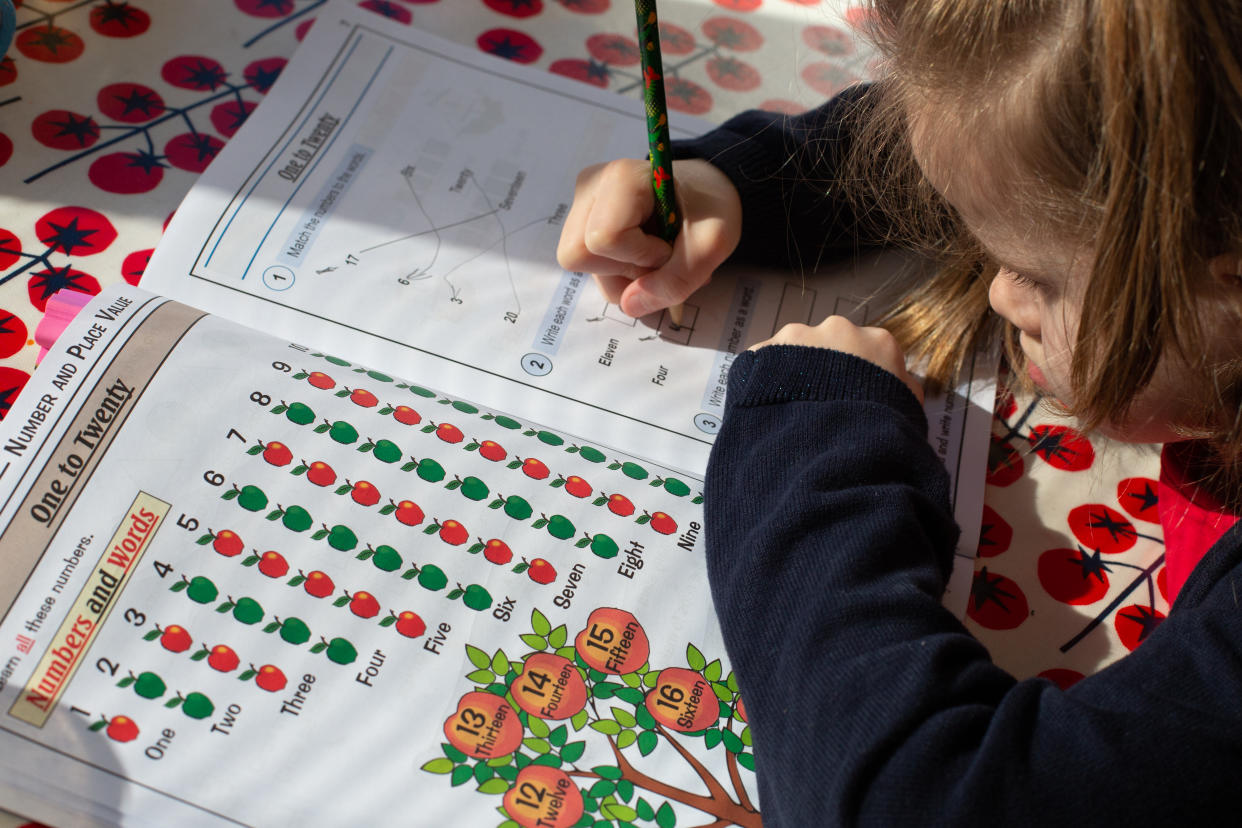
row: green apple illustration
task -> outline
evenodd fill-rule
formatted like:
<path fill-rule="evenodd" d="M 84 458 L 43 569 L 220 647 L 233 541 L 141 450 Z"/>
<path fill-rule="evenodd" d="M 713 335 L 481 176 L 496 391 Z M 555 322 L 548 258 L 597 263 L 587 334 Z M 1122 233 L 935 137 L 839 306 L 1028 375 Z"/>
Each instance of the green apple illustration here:
<path fill-rule="evenodd" d="M 391 441 L 386 439 L 380 439 L 375 442 L 372 453 L 375 458 L 385 463 L 392 463 L 397 461 L 403 456 L 403 452 L 401 448 Z"/>
<path fill-rule="evenodd" d="M 344 638 L 337 637 L 328 641 L 326 654 L 329 659 L 335 663 L 344 665 L 351 663 L 357 659 L 357 652 L 354 646 Z"/>
<path fill-rule="evenodd" d="M 203 576 L 196 576 L 190 580 L 186 589 L 186 593 L 189 598 L 197 603 L 204 604 L 215 600 L 218 596 L 218 590 L 214 583 L 209 579 Z"/>
<path fill-rule="evenodd" d="M 462 597 L 463 603 L 468 607 L 477 611 L 482 611 L 488 609 L 492 604 L 492 598 L 489 592 L 485 588 L 478 584 L 469 584 L 464 590 Z"/>
<path fill-rule="evenodd" d="M 344 445 L 348 445 L 357 441 L 359 434 L 356 428 L 347 422 L 339 420 L 332 423 L 328 431 L 330 438 L 336 442 Z"/>
<path fill-rule="evenodd" d="M 281 518 L 282 524 L 288 529 L 295 532 L 302 532 L 308 529 L 312 525 L 313 521 L 306 509 L 299 505 L 292 505 L 283 511 Z"/>
<path fill-rule="evenodd" d="M 134 690 L 141 697 L 148 699 L 153 699 L 161 696 L 165 693 L 167 688 L 164 681 L 157 675 L 151 672 L 142 672 L 136 678 L 134 682 Z"/>
<path fill-rule="evenodd" d="M 327 539 L 330 546 L 340 551 L 349 551 L 353 549 L 357 546 L 358 540 L 357 536 L 350 528 L 340 524 L 331 527 L 328 531 Z"/>
<path fill-rule="evenodd" d="M 419 572 L 417 580 L 420 585 L 429 590 L 436 591 L 443 589 L 447 585 L 448 581 L 446 574 L 437 566 L 433 564 L 425 564 Z"/>
<path fill-rule="evenodd" d="M 299 402 L 290 403 L 285 413 L 288 420 L 298 425 L 306 425 L 315 420 L 315 413 L 310 407 L 303 403 Z"/>
<path fill-rule="evenodd" d="M 232 613 L 235 619 L 239 622 L 248 625 L 255 624 L 263 618 L 264 612 L 260 604 L 252 598 L 247 597 L 243 597 L 238 599 L 232 609 Z"/>
<path fill-rule="evenodd" d="M 401 556 L 393 547 L 386 545 L 381 545 L 376 548 L 371 556 L 371 561 L 375 566 L 383 571 L 393 571 L 401 567 L 403 563 Z"/>
<path fill-rule="evenodd" d="M 444 469 L 438 462 L 431 458 L 424 458 L 418 462 L 416 473 L 422 479 L 428 482 L 437 483 L 444 479 L 446 473 Z"/>
<path fill-rule="evenodd" d="M 282 639 L 288 643 L 296 645 L 300 645 L 306 643 L 310 637 L 310 631 L 305 622 L 298 618 L 294 617 L 288 617 L 281 623 L 279 634 Z"/>
<path fill-rule="evenodd" d="M 239 505 L 246 510 L 254 512 L 266 508 L 268 501 L 267 495 L 259 488 L 253 485 L 246 485 L 240 489 L 237 499 Z"/>
<path fill-rule="evenodd" d="M 186 695 L 181 703 L 181 708 L 183 713 L 193 719 L 204 719 L 211 715 L 214 711 L 214 706 L 208 697 L 199 692 L 191 692 Z"/>

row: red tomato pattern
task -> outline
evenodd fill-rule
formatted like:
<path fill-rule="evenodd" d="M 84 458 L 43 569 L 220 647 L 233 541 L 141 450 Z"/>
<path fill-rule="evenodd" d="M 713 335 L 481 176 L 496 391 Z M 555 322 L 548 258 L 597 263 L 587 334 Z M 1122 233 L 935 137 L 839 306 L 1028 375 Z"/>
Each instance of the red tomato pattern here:
<path fill-rule="evenodd" d="M 992 573 L 984 566 L 975 573 L 967 605 L 967 616 L 983 627 L 995 630 L 1015 629 L 1029 617 L 1029 607 L 1026 596 L 1018 584 L 1006 576 Z"/>

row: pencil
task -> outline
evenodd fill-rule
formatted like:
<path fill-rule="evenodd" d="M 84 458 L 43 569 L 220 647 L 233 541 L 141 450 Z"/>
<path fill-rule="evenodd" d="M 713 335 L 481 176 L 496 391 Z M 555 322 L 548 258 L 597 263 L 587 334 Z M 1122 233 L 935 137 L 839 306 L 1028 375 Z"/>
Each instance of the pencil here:
<path fill-rule="evenodd" d="M 635 6 L 644 84 L 644 99 L 653 190 L 655 195 L 656 211 L 655 216 L 660 237 L 672 245 L 679 231 L 681 222 L 677 211 L 671 165 L 671 152 L 667 108 L 665 97 L 656 5 L 655 0 L 635 0 Z M 669 308 L 669 314 L 674 326 L 680 326 L 684 307 L 679 303 Z"/>

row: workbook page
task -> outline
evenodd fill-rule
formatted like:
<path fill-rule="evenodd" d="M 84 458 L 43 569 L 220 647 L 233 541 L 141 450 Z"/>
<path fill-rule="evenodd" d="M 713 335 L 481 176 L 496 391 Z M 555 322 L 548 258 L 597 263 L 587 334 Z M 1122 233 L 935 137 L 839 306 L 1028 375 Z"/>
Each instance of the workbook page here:
<path fill-rule="evenodd" d="M 869 304 L 886 268 L 806 284 L 797 275 L 765 276 L 745 272 L 717 280 L 687 301 L 680 327 L 665 312 L 634 320 L 604 300 L 588 275 L 561 270 L 554 255 L 578 171 L 591 163 L 646 154 L 646 129 L 641 102 L 436 39 L 406 27 L 387 27 L 363 9 L 329 5 L 264 101 L 205 173 L 176 214 L 143 279 L 153 291 L 290 338 L 312 341 L 427 378 L 447 391 L 606 440 L 617 447 L 700 473 L 722 414 L 727 368 L 738 351 L 770 336 L 787 321 L 810 322 L 838 312 L 864 322 L 877 316 Z M 675 115 L 673 137 L 688 137 L 706 125 Z"/>
<path fill-rule="evenodd" d="M 353 358 L 273 338 L 122 285 L 79 313 L 0 426 L 0 791 L 6 806 L 55 825 L 573 825 L 586 815 L 618 823 L 760 825 L 744 700 L 725 656 L 704 572 L 701 481 L 642 458 L 468 401 Z"/>

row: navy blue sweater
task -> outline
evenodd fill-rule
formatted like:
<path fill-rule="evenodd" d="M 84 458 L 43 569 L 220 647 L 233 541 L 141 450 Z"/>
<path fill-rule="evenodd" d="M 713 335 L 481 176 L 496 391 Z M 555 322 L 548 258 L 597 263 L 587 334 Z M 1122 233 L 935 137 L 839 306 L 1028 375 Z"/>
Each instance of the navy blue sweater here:
<path fill-rule="evenodd" d="M 739 356 L 732 366 L 723 424 L 710 458 L 706 487 L 706 545 L 713 598 L 751 723 L 763 820 L 772 828 L 841 825 L 1045 826 L 1242 825 L 1242 522 L 1227 533 L 1192 574 L 1168 617 L 1133 654 L 1064 691 L 1044 679 L 1018 681 L 992 663 L 983 646 L 940 603 L 957 533 L 948 501 L 947 477 L 926 440 L 926 419 L 910 391 L 892 375 L 856 357 L 821 349 L 775 346 Z M 816 156 L 830 165 L 849 138 L 834 127 L 837 101 L 798 120 L 749 112 L 680 151 L 710 158 L 728 173 L 742 194 L 745 218 L 742 252 L 750 258 L 796 263 L 796 252 L 845 252 L 852 213 L 811 177 L 800 183 L 787 164 L 818 128 L 829 151 Z M 789 198 L 815 216 L 770 208 Z"/>

